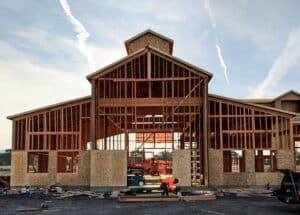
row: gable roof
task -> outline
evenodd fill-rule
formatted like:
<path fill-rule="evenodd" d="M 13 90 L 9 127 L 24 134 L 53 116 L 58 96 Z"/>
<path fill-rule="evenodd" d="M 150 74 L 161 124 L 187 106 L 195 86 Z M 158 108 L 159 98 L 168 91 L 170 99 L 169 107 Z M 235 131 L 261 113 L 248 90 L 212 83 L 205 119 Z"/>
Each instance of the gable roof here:
<path fill-rule="evenodd" d="M 247 102 L 237 99 L 230 98 L 217 95 L 213 94 L 208 94 L 208 97 L 212 97 L 214 98 L 226 100 L 237 103 L 244 105 L 251 106 L 255 108 L 263 109 L 264 110 L 276 112 L 290 115 L 295 116 L 299 115 L 298 114 L 298 113 L 288 111 L 271 107 L 263 105 L 251 103 Z"/>
<path fill-rule="evenodd" d="M 149 45 L 137 51 L 114 62 L 98 70 L 93 73 L 89 74 L 86 78 L 90 81 L 95 77 L 102 75 L 101 73 L 112 70 L 113 69 L 120 64 L 126 61 L 139 55 L 141 55 L 147 53 L 148 51 L 162 55 L 167 58 L 187 67 L 200 74 L 208 77 L 209 81 L 212 78 L 213 74 L 203 69 L 189 63 L 185 61 L 180 58 L 174 56 L 160 50 L 152 46 Z"/>
<path fill-rule="evenodd" d="M 124 42 L 125 44 L 125 46 L 128 54 L 128 45 L 135 40 L 142 37 L 147 34 L 151 34 L 163 40 L 167 41 L 170 45 L 170 50 L 169 50 L 171 54 L 173 51 L 173 47 L 174 41 L 171 39 L 161 34 L 150 29 L 148 29 L 128 39 Z"/>
<path fill-rule="evenodd" d="M 262 104 L 269 103 L 273 102 L 273 99 L 271 98 L 260 98 L 262 99 L 258 98 L 247 98 L 245 99 L 240 99 L 241 101 L 249 103 L 258 103 Z"/>
<path fill-rule="evenodd" d="M 57 103 L 50 105 L 45 106 L 38 108 L 23 112 L 8 116 L 7 115 L 7 119 L 12 120 L 15 118 L 24 116 L 28 114 L 30 114 L 36 112 L 48 110 L 57 108 L 63 106 L 79 102 L 91 99 L 91 96 L 86 96 L 84 97 L 77 98 L 70 100 L 68 100 L 63 102 Z"/>
<path fill-rule="evenodd" d="M 297 97 L 298 95 L 300 100 L 300 93 L 297 92 L 293 90 L 289 90 L 291 91 L 288 91 L 284 93 L 273 99 L 273 101 L 280 99 L 290 94 L 295 94 Z"/>
<path fill-rule="evenodd" d="M 271 103 L 284 97 L 290 94 L 294 94 L 298 96 L 299 96 L 299 101 L 300 99 L 300 93 L 297 92 L 293 90 L 289 90 L 291 91 L 288 91 L 274 98 L 252 98 L 240 99 L 241 101 L 251 103 L 261 103 L 259 104 Z"/>

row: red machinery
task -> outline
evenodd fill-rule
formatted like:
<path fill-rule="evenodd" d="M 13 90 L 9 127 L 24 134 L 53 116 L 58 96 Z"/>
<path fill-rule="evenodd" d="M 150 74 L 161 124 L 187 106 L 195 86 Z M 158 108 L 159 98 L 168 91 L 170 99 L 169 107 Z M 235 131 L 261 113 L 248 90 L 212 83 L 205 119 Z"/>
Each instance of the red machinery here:
<path fill-rule="evenodd" d="M 156 157 L 148 159 L 144 159 L 144 157 L 140 154 L 137 156 L 131 157 L 130 161 L 128 165 L 128 170 L 132 172 L 133 172 L 136 170 L 141 170 L 152 175 L 158 175 L 162 173 L 165 174 L 170 174 L 171 172 L 172 166 L 172 162 L 170 161 L 160 160 Z"/>

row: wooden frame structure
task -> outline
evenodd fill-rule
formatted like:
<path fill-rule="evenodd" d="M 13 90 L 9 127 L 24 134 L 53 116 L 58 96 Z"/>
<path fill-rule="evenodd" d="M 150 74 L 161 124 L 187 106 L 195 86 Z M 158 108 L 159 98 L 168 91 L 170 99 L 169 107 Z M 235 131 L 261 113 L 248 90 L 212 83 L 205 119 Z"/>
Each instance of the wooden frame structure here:
<path fill-rule="evenodd" d="M 129 142 L 129 133 L 143 133 L 147 132 L 158 133 L 181 133 L 180 145 L 176 146 L 174 144 L 172 148 L 191 149 L 192 184 L 199 185 L 207 184 L 207 158 L 205 154 L 207 147 L 207 140 L 203 130 L 206 120 L 207 86 L 209 75 L 195 70 L 148 46 L 145 50 L 129 58 L 125 61 L 90 78 L 92 85 L 92 96 L 94 117 L 91 122 L 92 142 L 93 149 L 97 149 L 97 143 L 101 144 L 98 148 L 105 150 L 122 149 L 128 150 Z M 119 140 L 120 134 L 125 134 L 124 140 Z M 124 148 L 120 148 L 120 142 L 124 142 Z M 117 138 L 109 138 L 114 136 Z"/>
<path fill-rule="evenodd" d="M 83 152 L 89 150 L 126 150 L 129 155 L 130 133 L 143 135 L 151 133 L 154 137 L 163 133 L 172 143 L 172 149 L 190 149 L 191 186 L 209 185 L 209 151 L 221 151 L 220 156 L 225 158 L 223 172 L 228 172 L 232 170 L 225 165 L 230 156 L 231 151 L 242 150 L 240 161 L 242 165 L 239 170 L 245 171 L 247 151 L 252 150 L 256 160 L 263 159 L 263 150 L 270 150 L 276 158 L 278 150 L 293 151 L 293 137 L 300 139 L 300 126 L 293 124 L 292 119 L 294 113 L 269 107 L 208 94 L 208 84 L 212 76 L 209 72 L 192 65 L 172 55 L 174 41 L 150 30 L 148 30 L 126 41 L 127 56 L 112 64 L 91 74 L 87 78 L 91 84 L 91 96 L 86 97 L 7 117 L 13 121 L 12 144 L 13 152 L 24 151 L 33 157 L 41 155 L 42 163 L 50 152 L 56 152 L 57 158 L 57 172 L 74 172 L 77 168 L 73 161 Z M 63 166 L 67 159 L 72 160 L 70 168 Z M 178 140 L 174 138 L 175 134 L 180 136 Z M 46 171 L 45 163 L 41 171 Z M 257 169 L 262 170 L 258 164 Z"/>
<path fill-rule="evenodd" d="M 47 155 L 51 151 L 57 151 L 58 155 L 72 153 L 78 154 L 79 151 L 87 149 L 87 144 L 90 140 L 90 97 L 77 99 L 77 100 L 51 106 L 38 110 L 22 114 L 22 116 L 14 118 L 13 125 L 12 150 L 15 151 L 24 150 L 28 152 L 28 154 L 43 155 Z M 60 162 L 58 162 L 58 169 L 61 169 Z"/>

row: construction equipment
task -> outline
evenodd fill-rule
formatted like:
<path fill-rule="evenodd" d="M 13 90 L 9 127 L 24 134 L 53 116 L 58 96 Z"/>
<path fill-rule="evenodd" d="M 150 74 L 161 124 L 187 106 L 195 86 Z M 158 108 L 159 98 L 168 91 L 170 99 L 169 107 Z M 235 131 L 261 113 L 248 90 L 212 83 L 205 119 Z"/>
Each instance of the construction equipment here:
<path fill-rule="evenodd" d="M 145 159 L 142 153 L 138 154 L 135 154 L 135 156 L 130 158 L 130 161 L 128 165 L 128 172 L 133 174 L 138 171 L 138 172 L 152 174 L 150 175 L 157 176 L 163 173 L 163 174 L 167 174 L 171 173 L 172 167 L 172 162 L 170 161 L 161 160 L 156 157 Z"/>

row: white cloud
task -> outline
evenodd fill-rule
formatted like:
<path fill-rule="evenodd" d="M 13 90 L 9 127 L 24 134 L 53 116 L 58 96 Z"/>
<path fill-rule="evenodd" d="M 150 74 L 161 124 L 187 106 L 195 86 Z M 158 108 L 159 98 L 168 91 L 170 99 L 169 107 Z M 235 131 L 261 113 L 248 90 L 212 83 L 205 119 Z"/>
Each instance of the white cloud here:
<path fill-rule="evenodd" d="M 280 80 L 289 72 L 291 68 L 298 64 L 299 64 L 300 58 L 300 28 L 298 28 L 290 33 L 284 49 L 283 50 L 273 63 L 272 66 L 264 80 L 257 85 L 257 86 L 250 95 L 249 97 L 263 97 L 266 95 L 272 94 L 272 92 L 277 85 Z"/>
<path fill-rule="evenodd" d="M 8 59 L 0 58 L 0 65 L 1 69 L 0 74 L 0 78 L 1 82 L 0 87 L 0 97 L 2 102 L 0 108 L 0 148 L 7 148 L 11 147 L 11 126 L 10 121 L 6 119 L 7 116 L 13 114 L 26 111 L 35 108 L 75 98 L 87 95 L 90 93 L 90 86 L 83 73 L 74 71 L 63 71 L 58 68 L 35 64 L 26 56 L 6 43 L 0 42 L 1 50 L 11 57 Z"/>
<path fill-rule="evenodd" d="M 287 29 L 290 29 L 291 23 L 293 23 L 293 18 L 290 7 L 291 5 L 283 1 L 263 1 L 254 0 L 250 1 L 218 1 L 214 6 L 214 11 L 217 16 L 218 26 L 227 31 L 232 32 L 236 39 L 241 39 L 245 45 L 255 45 L 255 48 L 259 49 L 264 52 L 262 57 L 273 58 L 275 53 L 276 53 L 282 49 L 284 44 L 282 43 L 287 35 Z"/>
<path fill-rule="evenodd" d="M 95 61 L 95 68 L 98 69 L 99 69 L 112 63 L 116 61 L 125 56 L 126 56 L 125 49 L 126 48 L 120 49 L 109 49 L 100 47 L 93 45 L 89 47 L 91 48 L 90 49 L 93 54 Z"/>
<path fill-rule="evenodd" d="M 144 14 L 151 14 L 156 18 L 162 21 L 166 21 L 183 22 L 192 17 L 199 17 L 200 2 L 196 0 L 189 1 L 171 0 L 166 0 L 162 2 L 161 0 L 143 1 L 130 0 L 124 1 L 113 0 L 109 0 L 110 5 L 118 8 L 128 13 L 133 14 L 139 13 Z"/>
<path fill-rule="evenodd" d="M 5 42 L 0 41 L 0 65 L 1 69 L 0 74 L 0 97 L 3 102 L 0 107 L 0 149 L 11 147 L 11 126 L 10 121 L 6 119 L 7 116 L 44 106 L 72 99 L 90 94 L 90 84 L 86 79 L 86 75 L 95 72 L 81 64 L 69 71 L 65 71 L 59 68 L 45 64 L 37 63 L 32 59 L 36 58 L 28 53 L 24 53 Z M 95 63 L 97 70 L 119 59 L 125 55 L 125 49 L 110 49 L 99 47 L 91 43 L 89 47 L 95 58 Z M 36 42 L 38 46 L 47 41 L 47 37 L 44 32 L 34 33 L 25 30 L 16 34 L 31 42 Z M 61 39 L 68 42 L 68 46 L 63 46 L 63 42 L 59 41 L 59 37 L 55 37 L 49 46 L 58 47 L 64 47 L 67 53 L 72 52 L 76 46 L 75 41 L 62 37 Z"/>
<path fill-rule="evenodd" d="M 36 50 L 41 50 L 48 53 L 55 53 L 63 51 L 69 51 L 68 55 L 72 53 L 78 48 L 75 41 L 67 37 L 60 34 L 50 34 L 50 33 L 39 28 L 31 27 L 26 27 L 28 28 L 23 28 L 18 30 L 14 32 L 12 32 L 12 35 L 18 37 L 18 38 L 26 41 L 26 43 L 18 44 L 25 48 L 33 48 L 33 45 Z M 17 41 L 20 43 L 22 42 Z"/>

